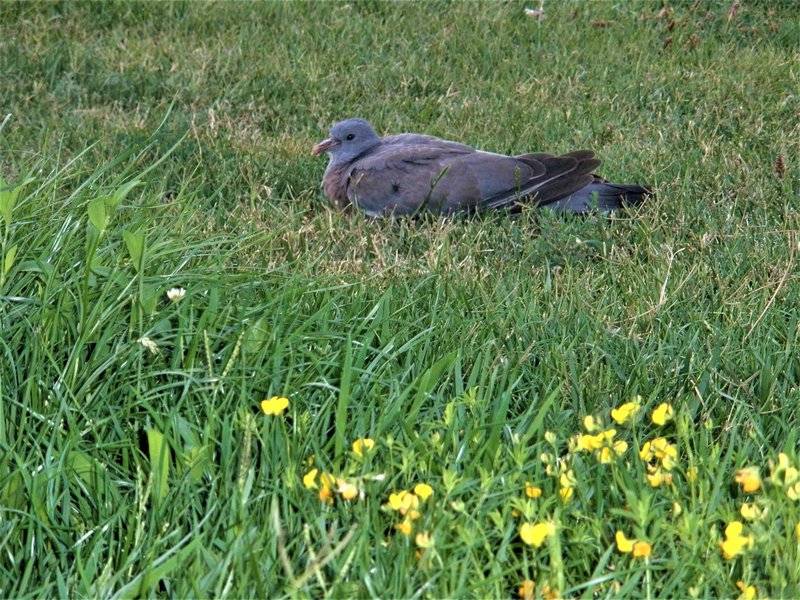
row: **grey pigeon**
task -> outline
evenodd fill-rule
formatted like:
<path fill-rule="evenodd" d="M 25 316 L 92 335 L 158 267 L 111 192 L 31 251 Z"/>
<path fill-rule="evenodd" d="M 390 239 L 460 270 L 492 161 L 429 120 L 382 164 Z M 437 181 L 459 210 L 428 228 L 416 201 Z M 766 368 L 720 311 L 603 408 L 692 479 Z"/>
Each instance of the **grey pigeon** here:
<path fill-rule="evenodd" d="M 542 153 L 509 156 L 481 151 L 460 143 L 443 140 L 433 136 L 407 133 L 380 138 L 367 120 L 352 118 L 337 123 L 330 128 L 330 137 L 313 147 L 312 154 L 329 153 L 329 162 L 323 180 L 324 192 L 335 206 L 342 209 L 352 205 L 373 217 L 411 215 L 424 211 L 445 215 L 493 209 L 519 210 L 525 204 L 568 212 L 609 211 L 640 204 L 651 191 L 647 186 L 610 183 L 592 173 L 602 162 L 590 151 L 582 150 L 558 156 Z"/>

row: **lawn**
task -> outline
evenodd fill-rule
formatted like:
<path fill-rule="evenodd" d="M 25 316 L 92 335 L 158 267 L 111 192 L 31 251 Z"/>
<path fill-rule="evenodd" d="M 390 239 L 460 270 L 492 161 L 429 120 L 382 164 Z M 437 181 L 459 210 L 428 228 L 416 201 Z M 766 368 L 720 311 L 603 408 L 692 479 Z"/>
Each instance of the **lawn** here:
<path fill-rule="evenodd" d="M 800 353 L 795 345 L 800 331 L 800 17 L 793 1 L 544 2 L 545 19 L 524 13 L 534 2 L 105 2 L 0 3 L 0 421 L 0 597 L 427 597 L 800 597 Z M 654 184 L 658 197 L 629 213 L 575 218 L 530 209 L 520 214 L 376 221 L 330 209 L 319 186 L 326 162 L 309 154 L 334 121 L 351 116 L 367 117 L 381 133 L 424 132 L 504 153 L 593 149 L 604 162 L 599 173 L 613 181 Z"/>

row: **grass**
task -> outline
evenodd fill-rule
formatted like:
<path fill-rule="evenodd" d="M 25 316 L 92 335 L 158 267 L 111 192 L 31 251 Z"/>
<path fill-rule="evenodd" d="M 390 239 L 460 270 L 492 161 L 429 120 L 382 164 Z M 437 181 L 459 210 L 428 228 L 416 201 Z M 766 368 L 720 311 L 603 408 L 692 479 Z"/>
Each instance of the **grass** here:
<path fill-rule="evenodd" d="M 775 466 L 781 451 L 797 466 L 800 359 L 795 344 L 798 332 L 799 22 L 793 2 L 743 3 L 729 18 L 730 3 L 646 3 L 545 3 L 546 21 L 526 17 L 519 3 L 75 3 L 2 3 L 0 154 L 0 594 L 4 597 L 373 597 L 508 597 L 527 579 L 564 596 L 736 597 L 741 581 L 762 596 L 793 597 L 800 593 L 799 504 L 790 498 L 792 473 Z M 529 211 L 511 220 L 492 214 L 470 219 L 374 222 L 328 209 L 318 185 L 325 165 L 308 154 L 334 120 L 355 115 L 369 118 L 381 132 L 423 131 L 500 152 L 596 150 L 609 180 L 655 183 L 659 197 L 637 212 L 610 218 L 566 218 Z M 591 414 L 628 447 L 608 465 L 575 446 Z M 676 448 L 671 484 L 651 487 L 639 449 L 660 435 Z M 390 496 L 422 482 L 433 487 L 408 537 L 396 528 L 405 518 L 390 506 Z M 320 502 L 322 472 L 358 487 L 363 497 Z M 729 522 L 744 522 L 742 554 L 726 560 L 720 545 Z M 520 526 L 551 522 L 555 529 L 539 548 L 522 541 Z M 618 551 L 616 531 L 653 545 L 647 559 Z M 733 476 L 744 467 L 761 468 L 761 490 L 745 493 Z M 638 397 L 641 410 L 625 425 L 612 424 L 609 411 Z M 267 417 L 258 404 L 273 395 L 290 398 L 286 413 Z M 651 412 L 668 401 L 676 417 L 661 428 L 650 422 Z M 357 438 L 375 439 L 375 448 L 359 457 L 350 447 Z M 739 512 L 748 501 L 760 516 L 747 521 Z M 305 489 L 303 477 L 314 467 L 316 490 Z M 538 499 L 526 497 L 526 481 L 543 490 Z M 187 290 L 180 302 L 167 299 L 171 287 Z"/>

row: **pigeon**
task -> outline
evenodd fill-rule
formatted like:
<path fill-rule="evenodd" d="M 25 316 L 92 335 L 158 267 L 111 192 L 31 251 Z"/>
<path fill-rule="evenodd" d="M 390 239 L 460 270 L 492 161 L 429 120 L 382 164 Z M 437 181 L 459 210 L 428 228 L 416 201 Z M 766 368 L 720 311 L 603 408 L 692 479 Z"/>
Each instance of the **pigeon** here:
<path fill-rule="evenodd" d="M 339 210 L 354 207 L 373 217 L 416 215 L 426 211 L 441 215 L 501 209 L 518 212 L 526 205 L 573 213 L 607 212 L 638 205 L 651 193 L 651 188 L 643 185 L 610 183 L 592 172 L 602 163 L 591 151 L 581 150 L 558 156 L 545 153 L 534 153 L 511 156 L 478 150 L 465 144 L 445 140 L 429 135 L 409 133 L 380 137 L 366 119 L 350 118 L 332 125 L 329 138 L 313 146 L 312 155 L 329 154 L 329 161 L 323 180 L 324 193 Z"/>

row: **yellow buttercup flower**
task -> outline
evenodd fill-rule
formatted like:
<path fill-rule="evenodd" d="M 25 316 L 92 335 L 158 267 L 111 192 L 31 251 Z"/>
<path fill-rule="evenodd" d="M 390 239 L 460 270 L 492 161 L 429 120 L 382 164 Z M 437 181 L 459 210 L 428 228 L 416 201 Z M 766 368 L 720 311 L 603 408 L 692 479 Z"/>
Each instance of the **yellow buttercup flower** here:
<path fill-rule="evenodd" d="M 533 524 L 527 522 L 522 524 L 519 531 L 521 537 L 524 542 L 537 548 L 541 546 L 547 538 L 555 533 L 555 525 L 549 522 Z"/>
<path fill-rule="evenodd" d="M 662 485 L 672 485 L 672 474 L 657 467 L 653 473 L 646 474 L 646 477 L 651 487 L 656 488 Z"/>
<path fill-rule="evenodd" d="M 560 597 L 560 595 L 557 588 L 552 588 L 547 585 L 543 585 L 540 589 L 540 594 L 543 600 L 558 600 Z"/>
<path fill-rule="evenodd" d="M 744 492 L 749 493 L 753 493 L 759 491 L 761 487 L 761 480 L 758 467 L 749 467 L 740 469 L 734 477 L 735 481 L 741 485 Z"/>
<path fill-rule="evenodd" d="M 743 529 L 742 523 L 738 521 L 732 521 L 726 528 L 724 533 L 725 537 L 724 541 L 720 542 L 720 546 L 723 552 L 723 556 L 726 560 L 730 560 L 744 553 L 745 549 L 752 547 L 754 544 L 753 536 L 746 536 L 742 535 Z"/>
<path fill-rule="evenodd" d="M 419 497 L 423 501 L 427 501 L 428 498 L 434 493 L 432 488 L 429 484 L 421 483 L 414 486 L 414 494 Z"/>
<path fill-rule="evenodd" d="M 615 535 L 616 544 L 619 551 L 623 553 L 628 553 L 632 552 L 635 540 L 628 540 L 623 532 L 618 530 Z"/>
<path fill-rule="evenodd" d="M 622 553 L 631 553 L 634 558 L 645 558 L 649 557 L 652 551 L 652 545 L 646 541 L 634 539 L 628 539 L 622 531 L 618 530 L 615 535 L 615 539 L 618 551 Z"/>
<path fill-rule="evenodd" d="M 662 403 L 652 412 L 652 422 L 659 426 L 663 426 L 668 421 L 672 419 L 674 415 L 673 407 L 668 403 Z"/>
<path fill-rule="evenodd" d="M 666 438 L 660 437 L 645 442 L 640 451 L 640 458 L 646 462 L 657 461 L 663 469 L 670 470 L 674 467 L 677 461 L 677 450 L 674 445 L 670 444 Z"/>
<path fill-rule="evenodd" d="M 532 485 L 531 483 L 526 481 L 525 488 L 525 495 L 529 498 L 535 499 L 541 497 L 542 493 L 542 489 L 538 487 Z"/>
<path fill-rule="evenodd" d="M 636 558 L 645 558 L 649 557 L 652 551 L 652 546 L 648 542 L 642 541 L 638 541 L 634 543 L 632 551 L 632 556 Z"/>
<path fill-rule="evenodd" d="M 351 500 L 358 496 L 359 492 L 358 488 L 354 485 L 342 479 L 337 479 L 337 492 L 346 500 Z"/>
<path fill-rule="evenodd" d="M 593 433 L 597 431 L 601 428 L 601 425 L 593 416 L 589 415 L 583 418 L 583 425 L 586 431 L 590 433 Z"/>
<path fill-rule="evenodd" d="M 394 510 L 399 511 L 402 515 L 407 516 L 412 519 L 416 519 L 420 516 L 417 510 L 419 506 L 419 497 L 414 494 L 404 490 L 399 491 L 401 492 L 390 494 L 389 499 L 390 507 Z"/>
<path fill-rule="evenodd" d="M 355 454 L 361 457 L 366 453 L 373 449 L 375 445 L 375 441 L 369 438 L 361 438 L 354 441 L 352 445 L 352 449 Z"/>
<path fill-rule="evenodd" d="M 336 481 L 332 475 L 328 473 L 321 473 L 319 481 L 320 485 L 319 494 L 318 494 L 321 501 L 331 504 L 333 503 L 333 492 Z"/>
<path fill-rule="evenodd" d="M 788 487 L 786 491 L 788 497 L 792 500 L 796 500 L 800 499 L 800 482 L 796 482 Z"/>
<path fill-rule="evenodd" d="M 638 411 L 640 407 L 639 402 L 628 402 L 617 408 L 611 410 L 611 417 L 619 426 L 630 420 Z"/>
<path fill-rule="evenodd" d="M 389 504 L 392 509 L 396 511 L 399 511 L 403 505 L 403 499 L 405 495 L 410 493 L 404 490 L 394 493 L 390 494 L 389 499 Z"/>
<path fill-rule="evenodd" d="M 761 516 L 761 513 L 758 508 L 754 504 L 750 503 L 744 503 L 740 508 L 740 513 L 745 520 L 753 520 Z"/>
<path fill-rule="evenodd" d="M 535 596 L 535 582 L 525 578 L 518 589 L 518 596 L 523 600 L 533 600 Z"/>
<path fill-rule="evenodd" d="M 737 581 L 736 585 L 740 590 L 742 592 L 738 600 L 754 600 L 757 596 L 757 591 L 754 585 L 748 586 L 742 581 Z"/>
<path fill-rule="evenodd" d="M 601 446 L 597 439 L 596 436 L 588 434 L 578 434 L 576 437 L 576 449 L 580 451 L 585 451 L 589 452 Z"/>
<path fill-rule="evenodd" d="M 410 536 L 412 532 L 413 528 L 413 524 L 410 519 L 406 518 L 401 522 L 395 525 L 395 529 L 401 533 L 406 536 Z"/>
<path fill-rule="evenodd" d="M 624 440 L 619 440 L 614 442 L 609 446 L 605 446 L 599 450 L 597 457 L 599 461 L 604 464 L 608 464 L 612 462 L 616 456 L 621 456 L 628 449 L 628 445 Z"/>
<path fill-rule="evenodd" d="M 567 502 L 572 496 L 574 492 L 574 487 L 578 484 L 572 469 L 566 469 L 560 476 L 559 481 L 560 479 L 561 488 L 559 492 L 563 502 Z"/>
<path fill-rule="evenodd" d="M 418 547 L 425 549 L 430 548 L 434 546 L 434 540 L 432 536 L 427 532 L 419 532 L 415 537 L 415 542 Z"/>
<path fill-rule="evenodd" d="M 262 411 L 267 415 L 277 416 L 283 413 L 288 408 L 289 404 L 288 398 L 282 397 L 274 396 L 267 400 L 262 400 L 260 404 Z"/>
<path fill-rule="evenodd" d="M 315 480 L 318 472 L 318 468 L 314 468 L 307 473 L 303 478 L 303 483 L 305 488 L 310 489 L 316 489 L 317 485 Z"/>

